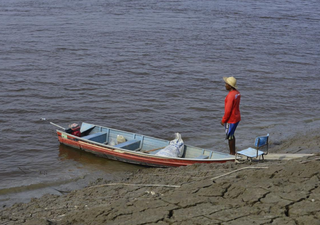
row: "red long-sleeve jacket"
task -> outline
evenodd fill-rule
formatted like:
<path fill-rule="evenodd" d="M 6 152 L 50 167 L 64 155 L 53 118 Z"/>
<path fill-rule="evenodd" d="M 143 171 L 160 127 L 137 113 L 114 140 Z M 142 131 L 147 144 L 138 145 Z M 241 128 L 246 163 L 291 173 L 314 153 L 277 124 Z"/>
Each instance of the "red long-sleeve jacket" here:
<path fill-rule="evenodd" d="M 229 92 L 225 99 L 225 111 L 224 115 L 222 119 L 222 123 L 236 123 L 240 121 L 241 120 L 240 109 L 239 110 L 240 101 L 241 97 L 240 92 L 234 89 L 234 90 L 229 91 Z"/>

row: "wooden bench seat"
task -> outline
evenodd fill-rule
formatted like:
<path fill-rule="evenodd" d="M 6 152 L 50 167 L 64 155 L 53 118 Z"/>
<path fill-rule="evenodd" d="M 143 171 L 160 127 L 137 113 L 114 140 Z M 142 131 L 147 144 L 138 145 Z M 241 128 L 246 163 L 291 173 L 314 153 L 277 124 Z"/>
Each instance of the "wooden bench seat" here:
<path fill-rule="evenodd" d="M 107 138 L 107 133 L 103 132 L 98 132 L 93 134 L 91 134 L 83 137 L 81 138 L 96 142 L 101 143 L 105 143 Z"/>
<path fill-rule="evenodd" d="M 213 151 L 209 150 L 207 150 L 203 149 L 202 152 L 202 154 L 194 158 L 197 159 L 211 159 L 212 155 L 213 155 Z M 209 156 L 204 154 L 206 153 L 204 152 L 209 152 Z"/>
<path fill-rule="evenodd" d="M 197 159 L 208 159 L 210 157 L 205 155 L 201 155 L 194 158 Z"/>
<path fill-rule="evenodd" d="M 121 148 L 129 150 L 131 150 L 135 151 L 139 149 L 140 147 L 141 140 L 137 140 L 133 139 L 135 140 L 130 140 L 116 145 L 113 147 Z"/>

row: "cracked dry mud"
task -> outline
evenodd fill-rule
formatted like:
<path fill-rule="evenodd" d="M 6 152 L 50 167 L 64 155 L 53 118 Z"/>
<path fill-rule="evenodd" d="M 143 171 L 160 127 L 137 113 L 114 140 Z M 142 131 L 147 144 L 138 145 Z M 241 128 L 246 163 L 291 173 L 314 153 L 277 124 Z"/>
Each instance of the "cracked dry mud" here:
<path fill-rule="evenodd" d="M 274 224 L 289 225 L 298 224 L 313 225 L 320 224 L 320 173 L 320 155 L 315 156 L 288 161 L 270 161 L 239 164 L 230 163 L 222 164 L 195 165 L 185 167 L 161 169 L 143 169 L 134 173 L 123 176 L 112 184 L 107 184 L 100 180 L 85 189 L 71 192 L 62 196 L 46 195 L 39 199 L 33 199 L 30 203 L 24 204 L 20 203 L 0 211 L 1 224 L 109 224 L 202 224 L 238 224 Z"/>

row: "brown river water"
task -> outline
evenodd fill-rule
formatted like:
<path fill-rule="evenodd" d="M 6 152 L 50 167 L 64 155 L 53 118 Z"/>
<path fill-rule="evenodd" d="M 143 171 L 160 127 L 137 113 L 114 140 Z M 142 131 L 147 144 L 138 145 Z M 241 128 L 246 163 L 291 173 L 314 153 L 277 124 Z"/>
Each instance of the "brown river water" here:
<path fill-rule="evenodd" d="M 79 188 L 100 177 L 107 179 L 119 172 L 137 170 L 138 166 L 106 160 L 59 145 L 55 132 L 56 128 L 50 125 L 50 121 L 65 127 L 74 122 L 81 123 L 82 121 L 170 140 L 175 132 L 180 132 L 185 143 L 228 153 L 223 128 L 220 124 L 224 109 L 224 100 L 226 93 L 222 76 L 236 76 L 242 97 L 241 104 L 242 120 L 236 132 L 238 149 L 250 146 L 257 135 L 270 133 L 270 143 L 279 143 L 286 139 L 320 127 L 319 73 L 320 69 L 320 2 L 313 0 L 264 1 L 246 0 L 242 1 L 230 0 L 205 1 L 183 0 L 169 1 L 147 0 L 75 0 L 1 0 L 0 5 L 0 103 L 1 107 L 0 116 L 0 204 L 7 205 L 19 201 L 27 201 L 32 197 L 38 197 L 46 193 L 58 194 L 57 188 L 72 189 Z"/>

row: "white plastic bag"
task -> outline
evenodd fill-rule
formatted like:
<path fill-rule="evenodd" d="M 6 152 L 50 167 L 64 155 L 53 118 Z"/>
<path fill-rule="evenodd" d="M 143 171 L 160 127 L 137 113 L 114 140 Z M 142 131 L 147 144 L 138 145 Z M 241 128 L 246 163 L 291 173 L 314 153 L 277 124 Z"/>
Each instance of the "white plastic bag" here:
<path fill-rule="evenodd" d="M 177 157 L 181 158 L 183 156 L 184 152 L 184 143 L 182 139 L 180 134 L 179 133 L 175 133 L 175 139 L 169 142 L 171 143 L 163 149 L 157 152 L 155 155 L 159 156 L 172 157 Z"/>

